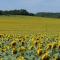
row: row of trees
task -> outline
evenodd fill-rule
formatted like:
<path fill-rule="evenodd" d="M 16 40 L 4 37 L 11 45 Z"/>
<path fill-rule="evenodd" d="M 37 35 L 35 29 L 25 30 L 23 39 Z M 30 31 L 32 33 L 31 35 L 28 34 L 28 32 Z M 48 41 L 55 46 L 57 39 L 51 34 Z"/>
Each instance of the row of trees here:
<path fill-rule="evenodd" d="M 35 16 L 45 17 L 49 17 L 54 18 L 52 17 L 56 18 L 60 18 L 60 13 L 55 13 L 43 12 L 39 12 L 35 14 L 33 13 L 31 13 L 24 9 L 19 9 L 21 10 L 11 10 L 7 11 L 9 10 L 4 11 L 0 10 L 0 15 L 9 15 L 7 16 L 12 15 L 22 15 Z"/>
<path fill-rule="evenodd" d="M 60 13 L 56 13 L 44 12 L 40 12 L 36 14 L 36 16 L 45 17 L 57 18 L 60 18 Z"/>
<path fill-rule="evenodd" d="M 28 15 L 33 16 L 34 14 L 33 13 L 29 13 L 27 10 L 23 9 L 19 10 L 11 10 L 7 11 L 9 10 L 4 11 L 0 10 L 0 15 Z"/>

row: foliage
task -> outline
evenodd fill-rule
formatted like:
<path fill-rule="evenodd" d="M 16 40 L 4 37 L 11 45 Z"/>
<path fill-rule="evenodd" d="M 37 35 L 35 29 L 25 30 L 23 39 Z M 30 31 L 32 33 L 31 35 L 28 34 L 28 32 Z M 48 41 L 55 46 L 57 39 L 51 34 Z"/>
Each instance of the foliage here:
<path fill-rule="evenodd" d="M 8 15 L 6 16 L 13 15 L 24 15 L 27 16 L 25 15 L 30 16 L 34 16 L 45 17 L 58 18 L 60 18 L 60 13 L 47 12 L 43 12 L 31 13 L 24 9 L 16 10 L 18 9 L 14 10 L 4 10 L 6 11 L 0 10 L 0 15 Z"/>
<path fill-rule="evenodd" d="M 60 37 L 57 33 L 57 35 L 50 35 L 46 33 L 36 33 L 34 34 L 27 34 L 29 35 L 23 34 L 19 34 L 13 35 L 15 34 L 11 35 L 13 34 L 0 34 L 0 60 L 60 60 L 60 41 L 59 37 Z"/>
<path fill-rule="evenodd" d="M 27 10 L 23 9 L 19 10 L 8 10 L 4 11 L 0 10 L 0 15 L 9 15 L 7 16 L 12 15 L 26 15 L 33 16 L 34 14 L 33 13 L 29 13 Z"/>
<path fill-rule="evenodd" d="M 56 18 L 60 18 L 60 13 L 55 13 L 51 12 L 53 13 L 49 12 L 39 12 L 35 14 L 37 15 L 35 16 L 46 17 Z"/>

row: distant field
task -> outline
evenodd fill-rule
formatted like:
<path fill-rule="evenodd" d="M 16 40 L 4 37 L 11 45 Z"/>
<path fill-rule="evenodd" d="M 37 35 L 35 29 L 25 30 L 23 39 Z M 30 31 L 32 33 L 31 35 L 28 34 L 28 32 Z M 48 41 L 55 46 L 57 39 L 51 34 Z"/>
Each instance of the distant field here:
<path fill-rule="evenodd" d="M 60 19 L 50 18 L 34 17 L 28 16 L 0 16 L 0 32 L 4 32 L 3 33 L 5 32 L 10 33 L 14 32 L 13 33 L 26 32 L 60 32 Z"/>

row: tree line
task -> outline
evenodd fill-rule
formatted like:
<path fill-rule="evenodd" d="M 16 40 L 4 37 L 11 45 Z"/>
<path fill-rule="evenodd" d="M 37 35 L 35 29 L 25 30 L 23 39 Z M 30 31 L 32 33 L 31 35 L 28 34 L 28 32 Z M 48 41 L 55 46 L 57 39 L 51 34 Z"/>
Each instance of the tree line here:
<path fill-rule="evenodd" d="M 27 16 L 25 15 L 30 16 L 34 16 L 45 17 L 58 18 L 60 18 L 60 13 L 55 13 L 47 12 L 43 12 L 31 13 L 24 9 L 19 9 L 21 10 L 4 10 L 6 11 L 0 10 L 0 15 L 9 15 L 7 16 L 12 15 L 24 15 Z"/>
<path fill-rule="evenodd" d="M 33 16 L 34 14 L 33 13 L 29 13 L 27 10 L 23 9 L 19 10 L 6 10 L 4 11 L 0 10 L 0 15 L 9 15 L 7 16 L 12 15 L 26 15 Z"/>
<path fill-rule="evenodd" d="M 35 14 L 37 15 L 35 16 L 45 17 L 56 18 L 60 18 L 60 13 L 56 13 L 46 12 L 39 12 Z"/>

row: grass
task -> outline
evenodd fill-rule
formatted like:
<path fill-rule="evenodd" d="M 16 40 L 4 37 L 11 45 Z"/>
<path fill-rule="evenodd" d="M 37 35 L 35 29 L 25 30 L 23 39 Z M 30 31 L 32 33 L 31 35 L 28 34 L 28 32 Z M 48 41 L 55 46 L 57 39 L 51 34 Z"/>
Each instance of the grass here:
<path fill-rule="evenodd" d="M 8 33 L 13 33 L 26 32 L 56 32 L 54 33 L 59 32 L 60 32 L 60 19 L 50 18 L 34 17 L 30 16 L 0 16 L 0 32 L 5 33 L 5 32 Z"/>

